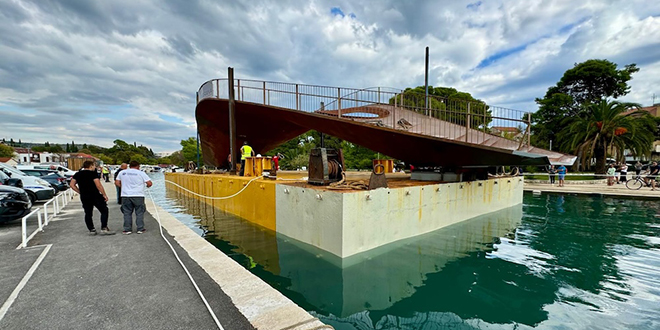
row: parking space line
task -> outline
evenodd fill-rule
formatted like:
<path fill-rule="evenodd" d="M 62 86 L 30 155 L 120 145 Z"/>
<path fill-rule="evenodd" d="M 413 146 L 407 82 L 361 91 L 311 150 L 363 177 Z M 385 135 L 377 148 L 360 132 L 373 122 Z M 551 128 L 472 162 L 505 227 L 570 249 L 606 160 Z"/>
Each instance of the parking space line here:
<path fill-rule="evenodd" d="M 20 292 L 25 286 L 29 280 L 41 263 L 52 246 L 52 244 L 47 244 L 44 250 L 33 264 L 2 306 L 0 308 L 0 323 L 11 306 L 18 296 Z"/>

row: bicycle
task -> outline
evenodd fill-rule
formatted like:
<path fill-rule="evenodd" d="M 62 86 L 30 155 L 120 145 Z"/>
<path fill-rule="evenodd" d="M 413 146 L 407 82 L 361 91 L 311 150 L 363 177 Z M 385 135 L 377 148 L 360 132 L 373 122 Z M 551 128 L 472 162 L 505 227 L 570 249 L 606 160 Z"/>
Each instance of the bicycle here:
<path fill-rule="evenodd" d="M 638 190 L 645 186 L 650 188 L 650 184 L 646 183 L 641 176 L 642 175 L 636 175 L 634 178 L 627 180 L 625 184 L 628 189 L 633 190 Z"/>

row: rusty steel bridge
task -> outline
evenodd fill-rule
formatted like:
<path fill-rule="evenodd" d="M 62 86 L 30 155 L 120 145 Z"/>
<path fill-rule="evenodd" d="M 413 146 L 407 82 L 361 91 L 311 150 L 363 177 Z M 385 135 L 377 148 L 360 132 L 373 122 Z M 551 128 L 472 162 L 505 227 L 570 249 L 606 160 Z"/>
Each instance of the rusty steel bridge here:
<path fill-rule="evenodd" d="M 245 140 L 259 153 L 265 153 L 285 142 L 310 130 L 315 130 L 365 147 L 416 166 L 471 167 L 535 165 L 559 164 L 572 165 L 577 157 L 530 146 L 530 115 L 520 111 L 487 105 L 481 102 L 472 102 L 428 96 L 428 104 L 425 95 L 388 88 L 373 88 L 359 89 L 237 79 L 233 82 L 236 141 L 236 151 Z M 196 117 L 205 164 L 220 167 L 226 166 L 230 149 L 229 119 L 230 79 L 214 79 L 203 84 L 198 91 Z"/>

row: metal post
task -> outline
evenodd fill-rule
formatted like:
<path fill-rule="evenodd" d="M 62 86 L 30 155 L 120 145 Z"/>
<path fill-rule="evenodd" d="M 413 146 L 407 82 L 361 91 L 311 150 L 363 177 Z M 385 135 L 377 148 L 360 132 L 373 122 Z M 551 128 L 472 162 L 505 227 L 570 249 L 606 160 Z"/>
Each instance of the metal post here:
<path fill-rule="evenodd" d="M 396 129 L 396 111 L 398 104 L 398 96 L 396 93 L 394 96 L 394 106 L 392 114 L 392 129 Z"/>
<path fill-rule="evenodd" d="M 27 216 L 26 216 L 22 218 L 22 228 L 21 232 L 22 240 L 22 244 L 21 244 L 23 248 L 27 247 L 27 225 L 26 220 Z"/>
<path fill-rule="evenodd" d="M 380 87 L 378 87 L 378 91 L 377 102 L 379 105 L 381 102 L 381 94 L 380 96 L 381 92 Z"/>
<path fill-rule="evenodd" d="M 263 104 L 266 105 L 266 83 L 264 80 L 263 85 Z"/>
<path fill-rule="evenodd" d="M 341 102 L 341 88 L 337 88 L 338 90 L 338 117 L 341 118 L 341 111 L 342 107 Z"/>
<path fill-rule="evenodd" d="M 466 126 L 465 135 L 465 142 L 468 142 L 469 125 L 470 119 L 470 102 L 468 102 L 467 105 L 467 110 L 465 128 Z"/>
<path fill-rule="evenodd" d="M 425 58 L 425 107 L 430 116 L 429 106 L 428 91 L 428 81 L 429 61 L 429 48 L 427 45 L 426 49 Z"/>
<path fill-rule="evenodd" d="M 236 82 L 237 83 L 236 86 L 237 86 L 236 89 L 238 93 L 238 95 L 237 100 L 241 101 L 241 92 L 240 79 L 237 79 Z"/>
<path fill-rule="evenodd" d="M 44 231 L 43 228 L 42 219 L 41 210 L 38 209 L 37 215 L 38 217 L 38 226 L 40 231 L 42 232 Z"/>
<path fill-rule="evenodd" d="M 233 68 L 229 67 L 228 70 L 228 78 L 229 116 L 229 139 L 231 159 L 231 163 L 230 174 L 236 174 L 237 151 L 236 144 L 236 134 L 235 111 L 234 81 L 234 75 Z"/>
<path fill-rule="evenodd" d="M 325 148 L 324 135 L 324 133 L 320 132 L 320 146 L 321 148 Z"/>
<path fill-rule="evenodd" d="M 199 136 L 199 132 L 197 127 L 196 138 L 196 147 L 197 167 L 199 170 L 200 166 L 200 151 Z"/>
<path fill-rule="evenodd" d="M 296 110 L 300 110 L 300 109 L 299 100 L 300 102 L 299 95 L 299 86 L 297 83 L 295 86 L 296 108 Z"/>
<path fill-rule="evenodd" d="M 219 98 L 220 94 L 219 93 L 219 88 L 220 80 L 218 79 L 216 79 L 216 98 Z"/>
<path fill-rule="evenodd" d="M 531 114 L 532 113 L 528 112 L 527 131 L 527 142 L 528 146 L 531 146 Z"/>
<path fill-rule="evenodd" d="M 552 140 L 550 140 L 549 143 L 550 143 L 549 146 L 549 150 L 552 151 Z"/>

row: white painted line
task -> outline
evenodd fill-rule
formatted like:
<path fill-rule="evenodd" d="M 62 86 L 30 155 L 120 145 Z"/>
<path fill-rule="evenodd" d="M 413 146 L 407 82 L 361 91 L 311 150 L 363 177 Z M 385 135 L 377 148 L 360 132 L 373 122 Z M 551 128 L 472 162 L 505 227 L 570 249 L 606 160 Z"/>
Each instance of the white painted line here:
<path fill-rule="evenodd" d="M 52 246 L 52 244 L 48 244 L 44 250 L 33 264 L 26 274 L 5 302 L 0 308 L 0 323 L 11 306 L 18 296 L 20 292 L 25 286 L 47 254 Z"/>

